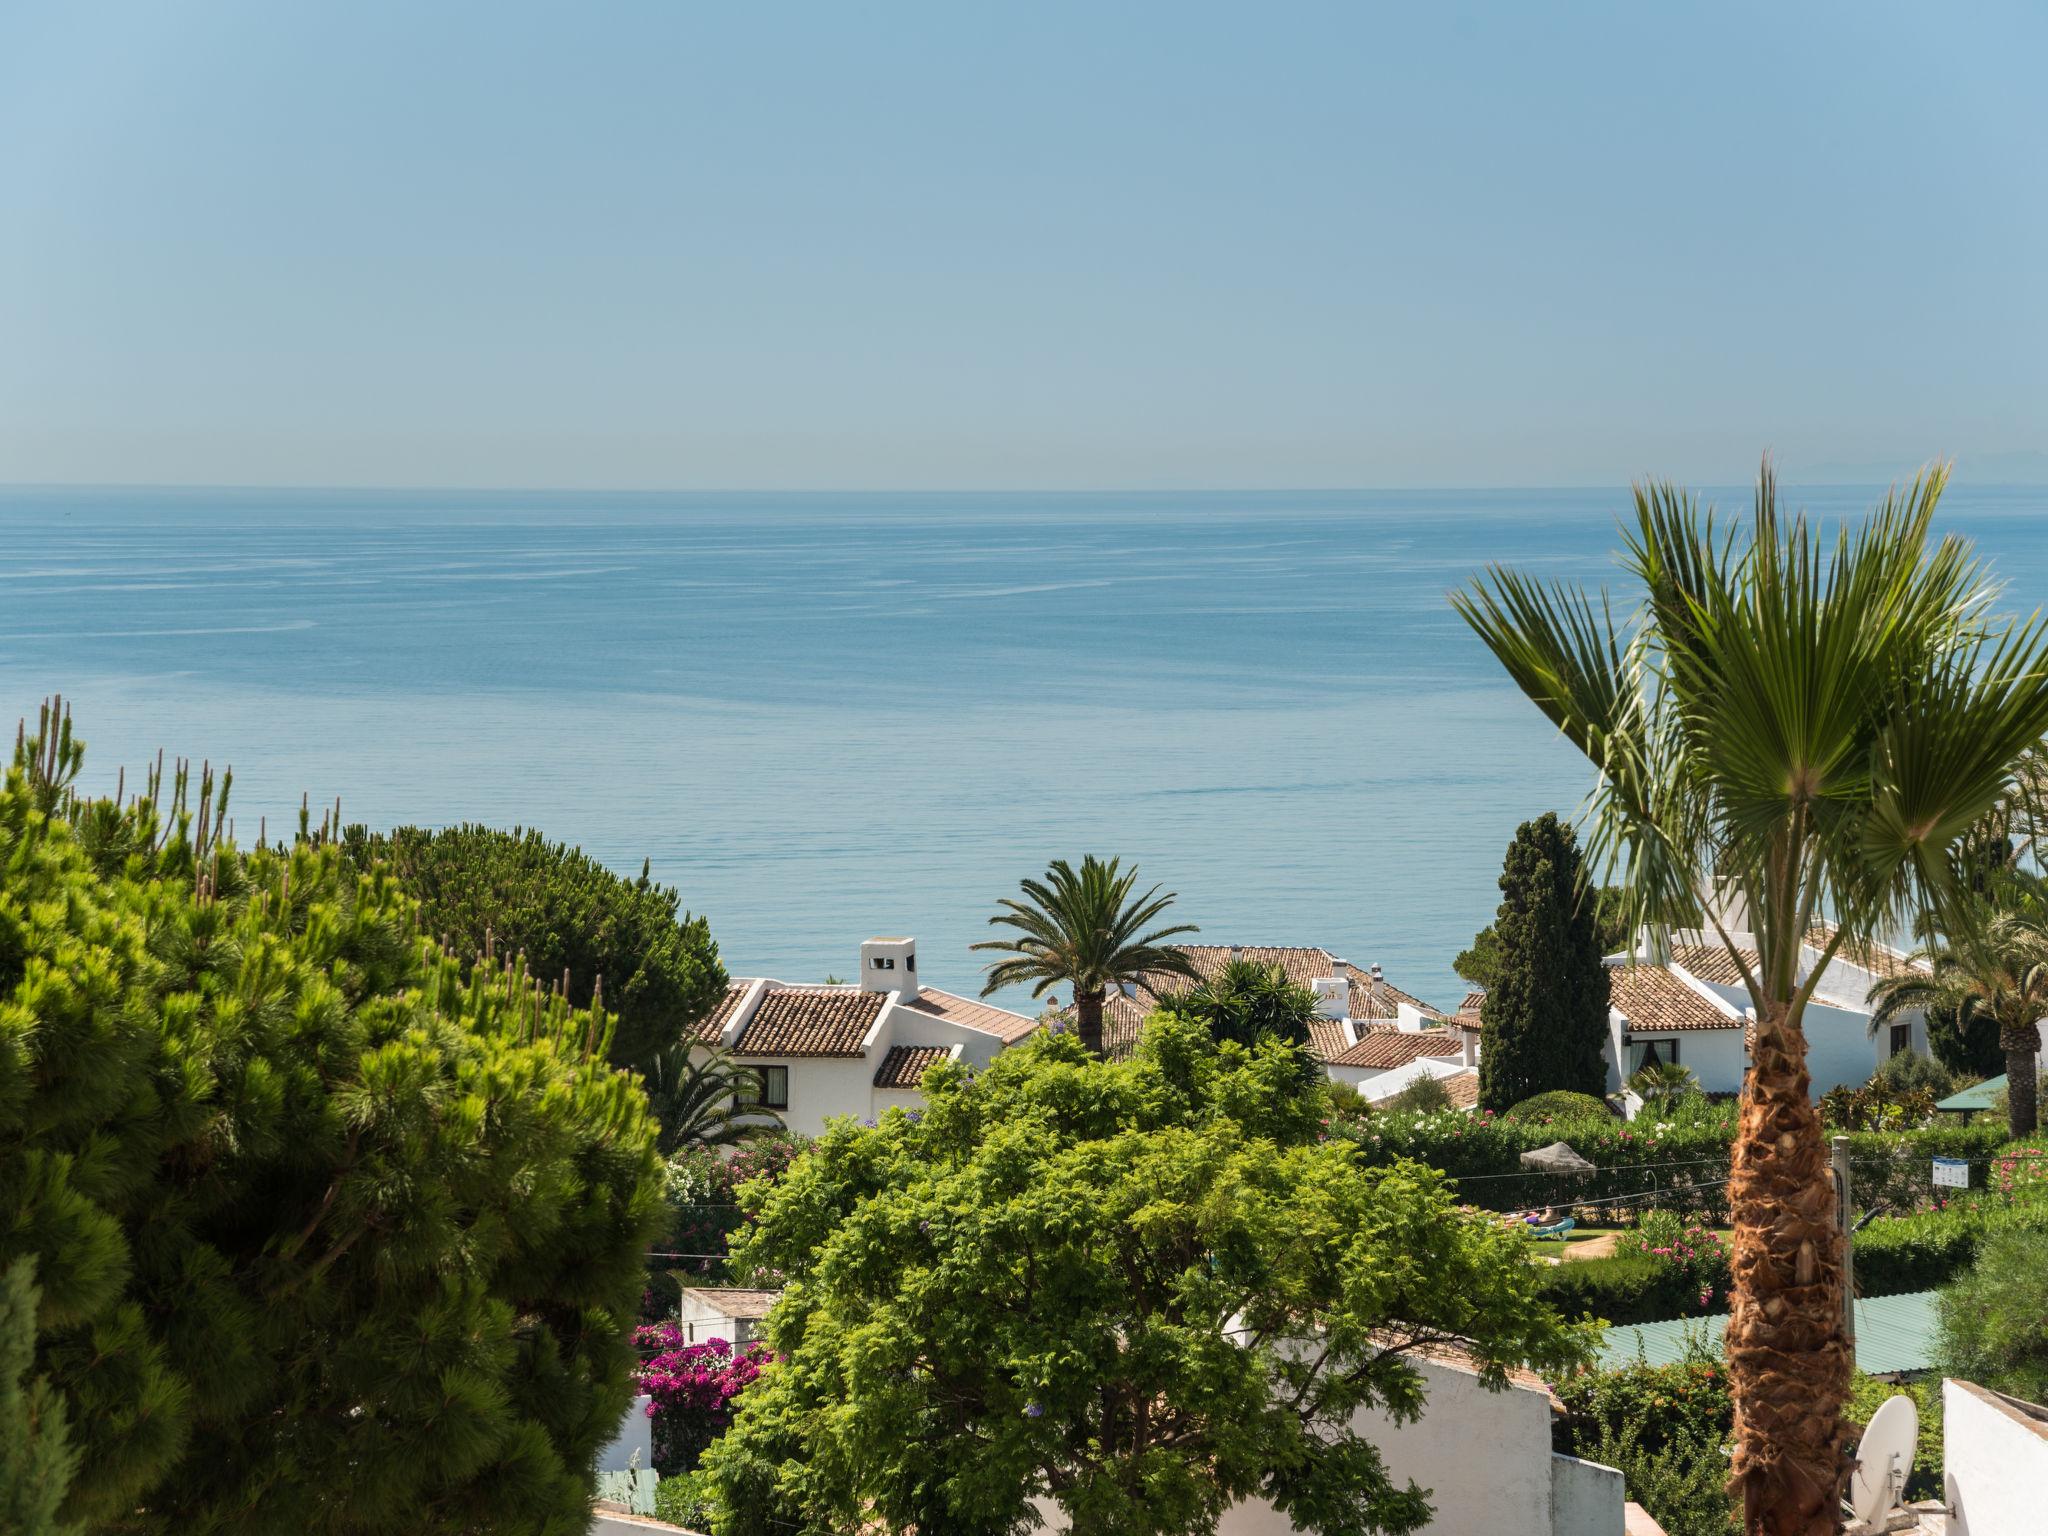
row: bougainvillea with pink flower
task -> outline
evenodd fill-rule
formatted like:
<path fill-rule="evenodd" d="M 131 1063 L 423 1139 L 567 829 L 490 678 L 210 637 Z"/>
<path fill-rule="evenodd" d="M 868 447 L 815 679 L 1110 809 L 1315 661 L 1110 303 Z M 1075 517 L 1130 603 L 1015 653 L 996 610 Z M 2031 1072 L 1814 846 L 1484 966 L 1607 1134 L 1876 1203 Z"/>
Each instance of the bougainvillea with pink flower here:
<path fill-rule="evenodd" d="M 686 1344 L 680 1327 L 672 1322 L 637 1328 L 634 1341 L 645 1357 L 637 1373 L 640 1390 L 650 1396 L 654 1468 L 665 1477 L 693 1470 L 706 1447 L 730 1424 L 733 1400 L 753 1382 L 774 1356 L 764 1343 L 751 1343 L 738 1350 L 723 1338 Z"/>

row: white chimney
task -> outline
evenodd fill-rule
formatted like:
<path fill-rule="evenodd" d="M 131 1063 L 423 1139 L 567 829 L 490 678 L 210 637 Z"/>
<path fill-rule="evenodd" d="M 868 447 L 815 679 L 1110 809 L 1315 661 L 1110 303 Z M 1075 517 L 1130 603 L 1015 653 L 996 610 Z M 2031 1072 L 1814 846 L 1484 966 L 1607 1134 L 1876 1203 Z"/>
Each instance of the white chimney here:
<path fill-rule="evenodd" d="M 859 990 L 866 992 L 902 991 L 906 996 L 915 996 L 921 988 L 916 971 L 915 939 L 907 937 L 874 937 L 863 942 L 860 949 Z"/>
<path fill-rule="evenodd" d="M 1324 1017 L 1337 1020 L 1344 1020 L 1350 1018 L 1350 968 L 1348 962 L 1338 958 L 1332 964 L 1333 976 L 1313 980 L 1311 984 L 1317 996 L 1318 1012 Z"/>

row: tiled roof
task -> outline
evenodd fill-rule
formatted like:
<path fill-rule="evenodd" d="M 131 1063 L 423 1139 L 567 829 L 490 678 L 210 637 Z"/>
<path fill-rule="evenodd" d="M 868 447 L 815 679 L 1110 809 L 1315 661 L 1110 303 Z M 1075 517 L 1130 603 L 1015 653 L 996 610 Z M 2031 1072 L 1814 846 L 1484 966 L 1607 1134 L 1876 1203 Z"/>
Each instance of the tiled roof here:
<path fill-rule="evenodd" d="M 1632 1031 L 1642 1033 L 1741 1028 L 1744 1019 L 1733 1007 L 1718 1007 L 1664 966 L 1644 964 L 1610 966 L 1610 1005 L 1624 1016 Z"/>
<path fill-rule="evenodd" d="M 1460 1004 L 1457 1010 L 1459 1014 L 1471 1014 L 1476 1015 L 1480 1010 L 1486 995 L 1485 989 L 1476 989 L 1468 992 Z"/>
<path fill-rule="evenodd" d="M 1927 968 L 1909 956 L 1882 944 L 1845 939 L 1836 952 L 1836 958 L 1862 969 L 1874 976 L 1884 978 L 1923 972 Z M 1809 930 L 1806 943 L 1817 951 L 1831 941 L 1838 930 L 1833 923 L 1818 922 Z"/>
<path fill-rule="evenodd" d="M 1453 1108 L 1470 1111 L 1477 1107 L 1479 1088 L 1478 1072 L 1472 1068 L 1438 1079 L 1446 1091 Z"/>
<path fill-rule="evenodd" d="M 1233 959 L 1278 967 L 1291 983 L 1306 987 L 1316 980 L 1335 976 L 1337 958 L 1325 949 L 1305 946 L 1178 945 L 1200 978 L 1214 977 Z M 1182 976 L 1153 974 L 1138 981 L 1135 998 L 1112 994 L 1106 999 L 1104 1019 L 1105 1050 L 1112 1058 L 1130 1054 L 1144 1020 L 1160 998 L 1176 994 L 1194 984 Z M 1374 982 L 1368 971 L 1354 964 L 1350 969 L 1350 1017 L 1356 1021 L 1396 1019 L 1399 1004 L 1408 1003 L 1428 1019 L 1442 1020 L 1440 1011 L 1382 980 Z M 1319 1059 L 1331 1061 L 1352 1046 L 1341 1021 L 1319 1018 L 1311 1023 L 1310 1051 Z"/>
<path fill-rule="evenodd" d="M 888 1089 L 914 1089 L 919 1087 L 927 1070 L 938 1062 L 949 1059 L 952 1050 L 948 1047 L 932 1046 L 898 1046 L 890 1047 L 873 1078 L 873 1086 Z"/>
<path fill-rule="evenodd" d="M 720 1039 L 723 1031 L 749 987 L 749 982 L 743 980 L 730 983 L 716 1006 L 691 1028 L 691 1038 L 702 1043 L 715 1043 Z"/>
<path fill-rule="evenodd" d="M 778 986 L 771 984 L 733 1049 L 742 1056 L 861 1056 L 862 1042 L 878 1018 L 887 997 L 884 993 L 866 992 L 850 987 L 812 986 Z"/>
<path fill-rule="evenodd" d="M 1447 1030 L 1404 1031 L 1389 1027 L 1375 1027 L 1363 1032 L 1357 1042 L 1330 1060 L 1333 1065 L 1389 1069 L 1403 1065 L 1421 1056 L 1444 1057 L 1461 1055 L 1463 1047 L 1461 1034 Z"/>
<path fill-rule="evenodd" d="M 778 1291 L 684 1286 L 684 1294 L 702 1301 L 729 1317 L 740 1318 L 764 1318 L 782 1294 Z"/>
<path fill-rule="evenodd" d="M 1008 1044 L 1023 1038 L 1038 1027 L 1036 1019 L 977 1000 L 926 987 L 914 998 L 905 1000 L 906 1006 L 976 1031 L 992 1035 Z"/>
<path fill-rule="evenodd" d="M 1723 945 L 1675 945 L 1671 952 L 1673 960 L 1696 978 L 1712 983 L 1734 987 L 1745 985 L 1744 980 L 1735 960 Z M 1741 957 L 1754 973 L 1760 966 L 1760 956 L 1753 950 L 1744 949 Z"/>

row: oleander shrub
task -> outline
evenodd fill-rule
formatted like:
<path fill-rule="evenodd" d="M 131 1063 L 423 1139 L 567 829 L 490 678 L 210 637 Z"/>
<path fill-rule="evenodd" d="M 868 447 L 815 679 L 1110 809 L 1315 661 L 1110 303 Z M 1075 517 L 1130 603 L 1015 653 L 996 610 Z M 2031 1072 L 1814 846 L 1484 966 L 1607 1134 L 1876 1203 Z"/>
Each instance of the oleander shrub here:
<path fill-rule="evenodd" d="M 725 1283 L 737 1278 L 727 1256 L 729 1240 L 745 1223 L 738 1196 L 742 1186 L 757 1179 L 770 1187 L 785 1175 L 809 1143 L 809 1139 L 784 1131 L 754 1137 L 734 1148 L 688 1146 L 665 1161 L 660 1177 L 666 1222 L 649 1269 L 656 1273 L 649 1286 L 659 1298 L 659 1316 L 673 1315 L 678 1285 Z"/>
<path fill-rule="evenodd" d="M 1616 1118 L 1602 1100 L 1587 1094 L 1555 1089 L 1524 1100 L 1505 1111 L 1501 1118 L 1510 1123 L 1531 1125 L 1568 1126 L 1587 1121 L 1597 1122 Z"/>

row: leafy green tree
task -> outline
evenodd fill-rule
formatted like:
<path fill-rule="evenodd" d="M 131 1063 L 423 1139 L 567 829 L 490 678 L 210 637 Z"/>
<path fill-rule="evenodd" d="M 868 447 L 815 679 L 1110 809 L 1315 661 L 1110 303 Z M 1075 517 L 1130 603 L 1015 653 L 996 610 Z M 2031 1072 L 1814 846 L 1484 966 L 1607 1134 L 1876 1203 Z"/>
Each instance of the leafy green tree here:
<path fill-rule="evenodd" d="M 42 1290 L 31 1372 L 60 1397 L 80 1467 L 60 1514 L 90 1532 L 580 1532 L 586 1526 L 592 1462 L 631 1400 L 629 1332 L 658 1198 L 653 1129 L 636 1081 L 605 1064 L 608 1022 L 536 987 L 517 967 L 462 966 L 418 932 L 416 908 L 387 876 L 357 876 L 319 839 L 242 854 L 219 840 L 225 789 L 186 805 L 184 775 L 124 807 L 72 798 L 77 749 L 51 756 L 43 734 L 23 744 L 0 796 L 0 1269 L 31 1258 Z"/>
<path fill-rule="evenodd" d="M 32 1258 L 19 1258 L 0 1273 L 0 1530 L 19 1536 L 72 1536 L 78 1527 L 58 1522 L 58 1513 L 77 1468 L 78 1456 L 69 1444 L 63 1399 L 45 1380 L 31 1375 L 35 1352 L 37 1307 L 42 1293 L 33 1283 L 35 1264 Z"/>
<path fill-rule="evenodd" d="M 988 919 L 990 925 L 1014 930 L 1016 936 L 979 942 L 969 948 L 1010 956 L 989 965 L 983 997 L 1009 985 L 1030 983 L 1032 998 L 1042 997 L 1056 984 L 1072 986 L 1077 1031 L 1083 1045 L 1095 1056 L 1103 1055 L 1102 1019 L 1106 989 L 1146 977 L 1197 977 L 1185 954 L 1165 941 L 1198 931 L 1193 925 L 1181 924 L 1145 931 L 1175 900 L 1174 892 L 1160 895 L 1157 885 L 1136 895 L 1136 868 L 1122 872 L 1118 858 L 1105 862 L 1089 854 L 1077 873 L 1066 860 L 1053 860 L 1043 880 L 1027 879 L 1021 882 L 1025 900 L 999 899 L 1002 911 Z"/>
<path fill-rule="evenodd" d="M 637 879 L 623 878 L 576 848 L 547 840 L 538 831 L 467 824 L 438 830 L 402 826 L 384 835 L 351 826 L 342 839 L 350 859 L 361 869 L 387 868 L 419 903 L 421 926 L 459 956 L 524 956 L 528 972 L 543 978 L 563 977 L 571 1005 L 587 1009 L 602 990 L 602 1004 L 615 1020 L 613 1062 L 644 1071 L 661 1050 L 685 1036 L 721 999 L 727 978 L 705 919 L 681 912 L 678 892 L 652 881 L 646 863 Z"/>
<path fill-rule="evenodd" d="M 1996 1021 L 1976 1010 L 1965 1010 L 1935 1002 L 1926 1006 L 1925 1019 L 1930 1054 L 1946 1069 L 1959 1078 L 1979 1079 L 1998 1075 L 2006 1070 L 2005 1055 L 2001 1045 L 2001 1030 Z"/>
<path fill-rule="evenodd" d="M 1964 1379 L 2032 1401 L 2048 1401 L 2048 1233 L 2014 1228 L 1986 1238 L 1971 1269 L 1941 1292 L 1938 1309 L 1940 1374 Z"/>
<path fill-rule="evenodd" d="M 1294 1047 L 1306 1046 L 1310 1038 L 1310 1024 L 1319 1006 L 1313 989 L 1290 982 L 1281 966 L 1236 959 L 1192 987 L 1160 1000 L 1163 1008 L 1201 1021 L 1218 1041 L 1230 1040 L 1249 1047 L 1268 1037 Z"/>
<path fill-rule="evenodd" d="M 1498 974 L 1502 950 L 1497 925 L 1490 923 L 1475 934 L 1472 945 L 1454 957 L 1453 966 L 1458 975 L 1478 987 L 1490 987 Z M 1624 948 L 1630 932 L 1624 909 L 1624 892 L 1618 886 L 1602 885 L 1592 895 L 1597 941 L 1603 955 L 1614 953 Z"/>
<path fill-rule="evenodd" d="M 649 1103 L 661 1128 L 658 1149 L 664 1159 L 689 1146 L 723 1147 L 783 1129 L 780 1116 L 760 1102 L 760 1074 L 717 1047 L 695 1046 L 686 1040 L 670 1046 L 655 1056 L 647 1078 Z"/>
<path fill-rule="evenodd" d="M 1609 979 L 1596 913 L 1584 890 L 1581 859 L 1574 832 L 1552 812 L 1521 826 L 1509 848 L 1499 883 L 1504 896 L 1495 922 L 1500 961 L 1481 1007 L 1480 1106 L 1499 1113 L 1536 1094 L 1564 1090 L 1599 1098 L 1606 1091 Z"/>
<path fill-rule="evenodd" d="M 1718 934 L 1758 1014 L 1729 1191 L 1735 1239 L 1733 1310 L 1726 1337 L 1737 1406 L 1733 1471 L 1748 1529 L 1760 1536 L 1832 1536 L 1842 1482 L 1850 1351 L 1841 1333 L 1842 1240 L 1834 1225 L 1827 1150 L 1810 1094 L 1802 1016 L 1827 963 L 1845 942 L 1868 942 L 1906 925 L 1919 910 L 1959 906 L 1955 852 L 2014 789 L 2021 759 L 2048 730 L 2048 646 L 2039 623 L 2017 625 L 1989 611 L 1996 586 L 1958 538 L 1931 544 L 1930 525 L 1946 476 L 1937 470 L 1830 540 L 1803 518 L 1782 519 L 1766 464 L 1749 529 L 1730 529 L 1672 486 L 1639 487 L 1623 560 L 1642 588 L 1620 623 L 1607 600 L 1496 567 L 1453 602 L 1519 686 L 1597 770 L 1589 845 L 1596 864 L 1624 883 L 1629 918 L 1686 930 L 1711 924 L 1700 893 L 1716 887 L 1741 895 L 1753 943 Z M 1823 916 L 1839 924 L 1811 966 L 1802 948 Z"/>
<path fill-rule="evenodd" d="M 1276 1045 L 1216 1044 L 1198 1021 L 1158 1014 L 1129 1062 L 1102 1063 L 1070 1036 L 1036 1036 L 975 1075 L 945 1064 L 926 1077 L 923 1116 L 891 1111 L 873 1128 L 839 1122 L 758 1206 L 742 1255 L 790 1279 L 768 1328 L 782 1360 L 742 1396 L 734 1425 L 706 1456 L 726 1512 L 721 1536 L 780 1536 L 913 1529 L 982 1536 L 1033 1529 L 1033 1498 L 1051 1501 L 1083 1536 L 1213 1532 L 1222 1510 L 1244 1499 L 1266 1498 L 1304 1529 L 1344 1536 L 1416 1530 L 1430 1514 L 1425 1490 L 1395 1484 L 1352 1416 L 1373 1405 L 1406 1422 L 1422 1407 L 1414 1354 L 1460 1339 L 1494 1386 L 1512 1366 L 1565 1370 L 1585 1361 L 1592 1333 L 1543 1305 L 1517 1235 L 1460 1212 L 1451 1183 L 1417 1164 L 1368 1168 L 1353 1143 L 1321 1141 L 1317 1099 L 1299 1092 L 1292 1053 Z"/>

